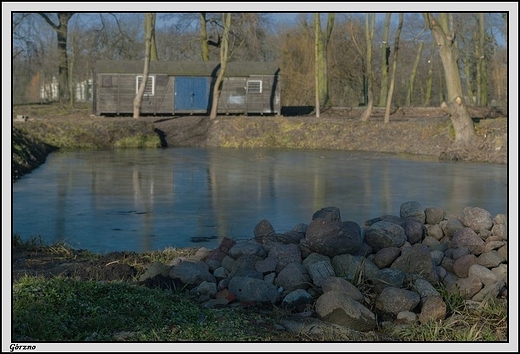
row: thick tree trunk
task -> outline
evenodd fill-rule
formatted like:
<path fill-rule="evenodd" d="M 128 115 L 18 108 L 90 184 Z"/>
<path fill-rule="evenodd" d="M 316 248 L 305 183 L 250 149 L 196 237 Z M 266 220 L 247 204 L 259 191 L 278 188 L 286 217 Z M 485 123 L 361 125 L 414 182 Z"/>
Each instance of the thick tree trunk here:
<path fill-rule="evenodd" d="M 151 52 L 151 37 L 153 32 L 152 27 L 153 22 L 151 20 L 152 14 L 146 12 L 144 21 L 145 25 L 145 55 L 144 62 L 143 75 L 142 80 L 139 87 L 138 93 L 137 93 L 133 103 L 133 118 L 137 119 L 140 115 L 142 100 L 143 96 L 145 92 L 146 86 L 148 80 L 149 68 L 149 64 Z"/>
<path fill-rule="evenodd" d="M 391 80 L 387 98 L 386 101 L 386 106 L 384 118 L 384 123 L 389 123 L 390 119 L 390 111 L 395 84 L 395 80 L 397 64 L 399 45 L 400 37 L 403 24 L 403 13 L 399 13 L 399 21 L 398 26 L 395 37 L 394 46 L 393 60 L 392 67 Z"/>
<path fill-rule="evenodd" d="M 370 118 L 372 112 L 374 99 L 373 96 L 373 89 L 372 56 L 372 49 L 373 39 L 375 24 L 375 14 L 371 13 L 366 13 L 366 24 L 365 28 L 366 36 L 366 69 L 368 85 L 368 104 L 361 117 L 361 121 L 368 121 Z"/>
<path fill-rule="evenodd" d="M 220 67 L 218 75 L 214 86 L 212 106 L 210 114 L 210 119 L 214 119 L 217 117 L 218 107 L 218 102 L 220 97 L 221 91 L 222 86 L 229 59 L 229 35 L 231 24 L 231 13 L 225 13 L 221 16 L 223 16 L 224 29 L 223 33 L 222 42 L 220 50 Z"/>
<path fill-rule="evenodd" d="M 328 15 L 327 28 L 325 34 L 322 33 L 321 27 L 320 14 L 316 12 L 314 16 L 316 43 L 316 73 L 318 76 L 317 81 L 317 87 L 319 103 L 324 106 L 328 105 L 330 100 L 329 91 L 328 66 L 328 47 L 334 24 L 335 14 L 331 13 Z"/>
<path fill-rule="evenodd" d="M 471 104 L 472 101 L 473 102 L 474 91 L 473 90 L 471 76 L 471 66 L 469 57 L 461 60 L 462 62 L 464 72 L 465 76 L 466 86 L 466 93 L 467 97 Z"/>
<path fill-rule="evenodd" d="M 200 29 L 199 27 L 200 32 L 201 50 L 201 57 L 202 61 L 209 61 L 209 48 L 207 32 L 207 26 L 206 13 L 200 13 L 199 15 Z"/>
<path fill-rule="evenodd" d="M 477 66 L 477 104 L 480 106 L 487 106 L 487 86 L 488 88 L 487 77 L 486 59 L 485 50 L 485 27 L 484 14 L 479 12 L 478 18 L 479 28 L 477 60 L 478 65 Z"/>
<path fill-rule="evenodd" d="M 314 14 L 315 32 L 315 115 L 318 119 L 320 116 L 320 107 L 321 105 L 320 100 L 320 89 L 321 85 L 320 78 L 320 57 L 321 51 L 320 47 L 321 37 L 321 29 L 320 16 L 319 12 Z"/>
<path fill-rule="evenodd" d="M 150 23 L 151 32 L 150 39 L 151 43 L 150 44 L 150 61 L 157 61 L 159 60 L 157 50 L 155 34 L 156 14 L 157 13 L 150 13 L 149 19 Z"/>
<path fill-rule="evenodd" d="M 388 92 L 388 83 L 389 61 L 390 56 L 389 35 L 389 30 L 391 17 L 391 13 L 387 13 L 385 18 L 385 22 L 383 36 L 383 40 L 381 48 L 381 88 L 378 106 L 382 107 L 386 105 L 386 103 Z"/>
<path fill-rule="evenodd" d="M 68 55 L 67 50 L 68 22 L 74 13 L 59 12 L 57 14 L 58 22 L 57 26 L 45 13 L 38 13 L 56 32 L 57 36 L 58 68 L 58 85 L 59 99 L 65 101 L 69 100 L 70 95 L 69 80 Z"/>
<path fill-rule="evenodd" d="M 440 55 L 444 70 L 446 85 L 448 96 L 448 102 L 444 102 L 441 106 L 450 116 L 455 132 L 455 143 L 463 145 L 467 144 L 473 140 L 475 136 L 474 126 L 463 98 L 462 89 L 458 64 L 458 50 L 455 44 L 455 33 L 450 31 L 448 27 L 448 14 L 444 13 L 439 14 L 439 21 L 430 13 L 423 14 L 439 47 Z"/>
<path fill-rule="evenodd" d="M 419 66 L 420 60 L 422 53 L 424 42 L 420 41 L 419 46 L 413 66 L 410 75 L 407 94 L 406 105 L 411 107 L 412 103 L 412 97 L 414 88 L 414 84 L 418 66 Z"/>
<path fill-rule="evenodd" d="M 425 107 L 430 105 L 432 89 L 433 87 L 433 57 L 435 45 L 435 41 L 432 41 L 432 44 L 430 53 L 430 57 L 428 63 L 428 73 L 426 81 L 426 90 L 423 103 Z"/>

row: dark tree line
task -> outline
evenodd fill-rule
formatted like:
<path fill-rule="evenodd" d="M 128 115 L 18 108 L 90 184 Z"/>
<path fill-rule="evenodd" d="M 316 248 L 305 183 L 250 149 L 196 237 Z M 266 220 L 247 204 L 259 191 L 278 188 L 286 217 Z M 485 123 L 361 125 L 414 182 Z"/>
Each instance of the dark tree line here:
<path fill-rule="evenodd" d="M 373 25 L 373 33 L 368 37 L 365 15 L 360 13 L 336 13 L 334 18 L 324 13 L 320 32 L 315 31 L 315 14 L 303 13 L 292 24 L 277 23 L 272 15 L 261 13 L 232 13 L 229 35 L 229 61 L 276 61 L 281 68 L 283 89 L 282 102 L 284 106 L 314 106 L 316 101 L 316 73 L 320 73 L 319 100 L 323 106 L 350 106 L 366 105 L 370 98 L 373 105 L 386 105 L 397 24 L 397 13 L 389 20 L 390 14 L 379 14 Z M 17 103 L 42 101 L 42 92 L 47 91 L 46 99 L 59 99 L 66 101 L 76 94 L 77 85 L 92 78 L 92 69 L 97 59 L 144 59 L 145 39 L 142 13 L 75 13 L 12 13 L 13 102 Z M 507 106 L 507 42 L 507 15 L 502 13 L 456 13 L 451 16 L 452 31 L 457 34 L 453 41 L 459 53 L 457 62 L 461 84 L 462 96 L 467 105 Z M 393 106 L 441 105 L 447 98 L 448 91 L 441 57 L 430 28 L 425 26 L 425 20 L 421 13 L 405 13 L 394 80 Z M 220 60 L 225 25 L 221 13 L 157 13 L 152 51 L 161 60 Z M 320 57 L 320 70 L 316 71 L 316 33 L 321 36 Z M 49 92 L 57 86 L 58 94 Z"/>

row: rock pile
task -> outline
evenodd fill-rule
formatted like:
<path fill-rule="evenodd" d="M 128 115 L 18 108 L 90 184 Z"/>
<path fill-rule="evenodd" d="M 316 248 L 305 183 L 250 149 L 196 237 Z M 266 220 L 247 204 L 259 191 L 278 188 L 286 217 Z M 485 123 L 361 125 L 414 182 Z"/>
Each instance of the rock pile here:
<path fill-rule="evenodd" d="M 342 221 L 338 207 L 327 207 L 315 212 L 309 224 L 300 223 L 286 233 L 276 233 L 269 220 L 262 220 L 254 228 L 254 239 L 236 241 L 225 237 L 216 249 L 200 248 L 193 258 L 177 258 L 169 264 L 152 263 L 141 277 L 140 281 L 161 278 L 189 290 L 204 307 L 232 306 L 237 303 L 265 303 L 277 305 L 295 312 L 314 312 L 320 320 L 360 331 L 374 330 L 380 321 L 426 322 L 445 318 L 447 308 L 439 289 L 450 294 L 458 294 L 471 301 L 480 301 L 507 293 L 507 217 L 500 213 L 493 218 L 488 211 L 477 207 L 464 208 L 464 216 L 447 216 L 442 208 L 424 208 L 417 202 L 411 201 L 401 204 L 400 215 L 386 215 L 366 221 L 362 227 L 353 221 Z"/>

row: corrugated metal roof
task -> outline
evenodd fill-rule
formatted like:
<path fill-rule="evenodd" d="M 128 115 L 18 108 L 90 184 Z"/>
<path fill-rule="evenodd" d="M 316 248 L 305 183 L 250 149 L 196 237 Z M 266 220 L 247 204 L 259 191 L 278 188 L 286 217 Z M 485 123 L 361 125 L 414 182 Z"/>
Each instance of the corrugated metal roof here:
<path fill-rule="evenodd" d="M 220 67 L 220 62 L 214 61 L 210 62 L 178 61 L 180 62 L 158 61 L 150 61 L 149 74 L 164 74 L 176 76 L 216 76 Z M 255 75 L 273 75 L 278 74 L 279 68 L 274 62 L 229 62 L 226 71 L 226 77 L 235 77 Z M 126 60 L 120 61 L 104 60 L 96 61 L 96 73 L 112 73 L 116 74 L 127 73 L 142 73 L 144 65 L 144 61 L 140 60 Z"/>

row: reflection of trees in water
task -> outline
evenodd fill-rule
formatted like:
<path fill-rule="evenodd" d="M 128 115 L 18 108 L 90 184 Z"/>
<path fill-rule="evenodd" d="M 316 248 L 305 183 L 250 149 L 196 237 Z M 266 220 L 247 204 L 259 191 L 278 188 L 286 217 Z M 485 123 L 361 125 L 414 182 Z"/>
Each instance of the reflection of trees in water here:
<path fill-rule="evenodd" d="M 374 166 L 374 161 L 367 162 L 356 158 L 350 159 L 342 159 L 342 155 L 338 153 L 327 156 L 314 153 L 301 153 L 303 157 L 294 159 L 298 152 L 287 153 L 271 151 L 269 156 L 264 152 L 254 152 L 254 158 L 243 157 L 240 161 L 234 156 L 225 157 L 209 154 L 209 181 L 212 203 L 220 235 L 228 234 L 231 228 L 228 224 L 237 218 L 240 214 L 249 215 L 265 211 L 265 215 L 259 215 L 258 220 L 254 220 L 251 229 L 263 218 L 268 218 L 276 229 L 276 219 L 299 218 L 295 223 L 308 222 L 315 211 L 328 206 L 337 206 L 345 212 L 344 216 L 352 220 L 352 212 L 356 215 L 367 208 L 381 204 L 387 208 L 391 200 L 391 182 L 382 180 L 389 176 L 387 164 Z M 270 158 L 257 159 L 259 155 Z M 353 220 L 360 223 L 365 220 Z M 306 215 L 301 216 L 302 210 Z M 383 192 L 381 184 L 385 187 Z"/>
<path fill-rule="evenodd" d="M 56 226 L 55 233 L 53 242 L 56 243 L 63 241 L 67 242 L 66 239 L 66 235 L 65 226 L 68 213 L 67 208 L 67 199 L 69 184 L 67 180 L 70 178 L 70 172 L 64 171 L 63 169 L 63 165 L 60 165 L 60 171 L 57 186 L 56 214 L 56 218 L 55 222 Z"/>
<path fill-rule="evenodd" d="M 154 235 L 154 176 L 153 170 L 150 171 L 150 175 L 145 179 L 141 178 L 141 174 L 138 165 L 133 165 L 132 182 L 134 193 L 134 206 L 142 216 L 143 231 L 141 235 L 142 249 L 149 251 L 152 249 L 152 238 Z"/>
<path fill-rule="evenodd" d="M 168 162 L 155 152 L 128 150 L 130 151 L 98 152 L 83 157 L 88 161 L 91 174 L 91 186 L 94 208 L 104 210 L 111 214 L 128 213 L 132 220 L 108 216 L 115 222 L 121 223 L 114 228 L 127 232 L 132 232 L 135 226 L 143 250 L 152 250 L 153 240 L 155 233 L 156 196 L 173 198 L 173 172 L 171 166 Z M 113 210 L 116 205 L 121 210 Z M 109 232 L 122 232 L 110 230 Z"/>
<path fill-rule="evenodd" d="M 278 231 L 283 231 L 288 222 L 295 224 L 301 222 L 309 223 L 313 212 L 326 206 L 337 206 L 341 211 L 342 219 L 362 223 L 368 219 L 390 213 L 399 215 L 399 204 L 409 200 L 416 200 L 426 207 L 436 206 L 459 213 L 467 206 L 500 205 L 500 198 L 507 190 L 506 169 L 476 165 L 407 161 L 395 158 L 367 159 L 362 155 L 346 152 L 263 151 L 232 149 L 202 149 L 198 150 L 178 150 L 167 154 L 163 151 L 83 152 L 56 160 L 51 179 L 55 178 L 49 210 L 40 214 L 52 216 L 53 237 L 70 237 L 73 241 L 84 242 L 78 237 L 92 237 L 92 243 L 103 244 L 104 240 L 113 236 L 129 237 L 140 243 L 136 246 L 149 250 L 155 242 L 167 243 L 172 236 L 172 245 L 189 243 L 189 237 L 226 236 L 240 238 L 252 238 L 254 225 L 264 218 L 268 219 Z M 79 218 L 81 230 L 72 230 L 70 223 Z M 47 220 L 40 217 L 42 228 Z M 480 205 L 463 205 L 467 203 L 483 203 Z"/>

